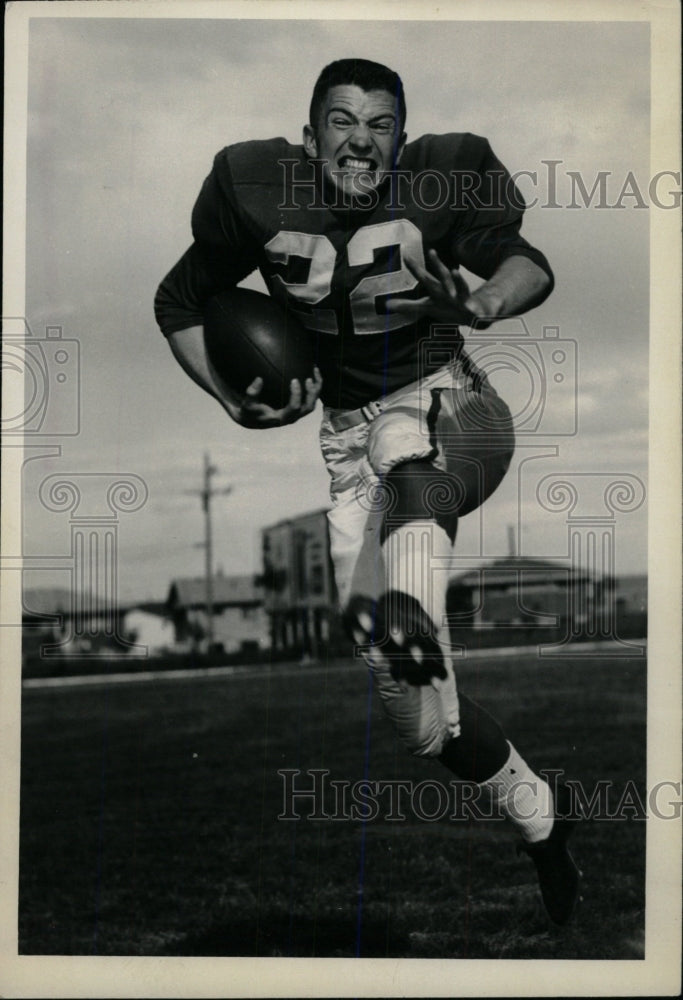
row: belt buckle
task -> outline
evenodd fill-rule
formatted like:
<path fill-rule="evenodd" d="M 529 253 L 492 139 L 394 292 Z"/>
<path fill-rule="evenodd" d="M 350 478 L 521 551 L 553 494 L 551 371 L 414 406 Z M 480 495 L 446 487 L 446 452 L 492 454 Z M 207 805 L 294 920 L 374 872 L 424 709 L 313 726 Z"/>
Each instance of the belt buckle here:
<path fill-rule="evenodd" d="M 372 422 L 377 417 L 381 414 L 383 408 L 381 400 L 371 401 L 371 402 L 360 408 L 363 415 L 368 423 Z"/>

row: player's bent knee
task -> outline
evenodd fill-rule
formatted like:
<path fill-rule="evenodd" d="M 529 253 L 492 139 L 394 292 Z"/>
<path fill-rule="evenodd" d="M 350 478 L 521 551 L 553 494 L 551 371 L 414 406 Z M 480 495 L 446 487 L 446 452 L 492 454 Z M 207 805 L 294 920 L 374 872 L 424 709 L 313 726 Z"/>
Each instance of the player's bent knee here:
<path fill-rule="evenodd" d="M 382 531 L 383 540 L 400 525 L 416 520 L 432 520 L 445 530 L 451 540 L 455 539 L 459 512 L 465 499 L 464 485 L 453 474 L 437 468 L 428 460 L 404 462 L 392 469 L 386 476 L 387 488 L 392 500 L 391 508 L 386 513 Z"/>

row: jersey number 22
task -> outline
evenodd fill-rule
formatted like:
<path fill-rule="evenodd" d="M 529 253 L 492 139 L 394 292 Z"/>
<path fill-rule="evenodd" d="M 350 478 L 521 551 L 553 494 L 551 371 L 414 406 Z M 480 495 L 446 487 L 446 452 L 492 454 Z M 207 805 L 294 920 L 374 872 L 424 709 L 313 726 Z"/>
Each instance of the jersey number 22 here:
<path fill-rule="evenodd" d="M 423 269 L 425 264 L 421 233 L 413 223 L 405 218 L 360 228 L 346 245 L 347 264 L 352 267 L 373 265 L 375 251 L 392 246 L 400 246 L 400 269 L 362 277 L 348 294 L 355 333 L 361 335 L 375 334 L 402 327 L 411 322 L 399 314 L 378 314 L 375 303 L 378 296 L 398 295 L 416 288 L 417 281 L 405 265 L 406 255 Z M 280 274 L 272 277 L 272 292 L 280 298 L 290 296 L 313 309 L 299 313 L 303 324 L 310 329 L 334 335 L 340 333 L 335 310 L 328 308 L 314 308 L 331 293 L 332 280 L 337 254 L 331 242 L 325 235 L 280 230 L 264 247 L 271 262 L 286 265 L 292 257 L 311 261 L 306 283 L 287 282 Z"/>

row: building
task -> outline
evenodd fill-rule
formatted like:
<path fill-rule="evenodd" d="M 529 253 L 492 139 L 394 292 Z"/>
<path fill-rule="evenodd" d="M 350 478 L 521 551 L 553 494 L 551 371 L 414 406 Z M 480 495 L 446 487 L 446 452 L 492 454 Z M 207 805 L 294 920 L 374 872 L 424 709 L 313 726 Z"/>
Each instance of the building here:
<path fill-rule="evenodd" d="M 449 587 L 449 620 L 452 625 L 468 626 L 476 629 L 511 626 L 552 626 L 569 621 L 578 626 L 591 610 L 602 606 L 605 590 L 604 582 L 579 569 L 572 569 L 551 561 L 511 556 L 474 569 L 453 578 Z"/>
<path fill-rule="evenodd" d="M 142 648 L 128 632 L 125 620 L 127 609 L 119 605 L 115 606 L 98 595 L 65 588 L 49 587 L 45 588 L 25 588 L 22 597 L 22 652 L 25 659 L 30 656 L 48 658 L 64 656 L 84 658 L 116 656 L 142 652 Z"/>
<path fill-rule="evenodd" d="M 642 638 L 647 635 L 647 581 L 645 576 L 628 576 L 617 578 L 593 574 L 580 567 L 569 567 L 555 562 L 509 556 L 453 578 L 448 591 L 448 620 L 454 641 L 467 643 L 467 633 L 476 634 L 478 643 L 488 644 L 489 640 L 512 641 L 570 641 Z"/>
<path fill-rule="evenodd" d="M 128 608 L 123 612 L 122 619 L 124 632 L 129 639 L 146 650 L 148 656 L 155 656 L 172 651 L 175 643 L 175 631 L 165 605 L 158 602 L 144 602 Z"/>
<path fill-rule="evenodd" d="M 582 568 L 548 560 L 509 556 L 452 577 L 447 594 L 447 621 L 454 641 L 462 645 L 516 642 L 555 642 L 645 635 L 647 591 L 645 577 L 604 578 Z M 327 510 L 321 509 L 271 525 L 262 531 L 264 606 L 270 621 L 272 651 L 316 658 L 323 649 L 336 653 L 349 653 L 351 646 L 342 629 L 330 555 Z"/>
<path fill-rule="evenodd" d="M 29 656 L 42 654 L 48 650 L 58 650 L 68 644 L 69 635 L 68 630 L 73 604 L 73 595 L 67 588 L 24 588 L 22 596 L 22 651 L 24 659 Z"/>
<path fill-rule="evenodd" d="M 270 526 L 262 530 L 263 576 L 265 608 L 270 620 L 271 643 L 274 651 L 289 651 L 316 658 L 322 648 L 340 639 L 340 630 L 336 591 L 330 554 L 329 531 L 326 509 L 320 509 Z"/>
<path fill-rule="evenodd" d="M 264 609 L 263 588 L 252 575 L 226 576 L 219 574 L 212 579 L 212 604 L 213 646 L 227 653 L 251 652 L 268 649 L 270 645 L 268 618 Z M 208 644 L 209 628 L 207 608 L 207 590 L 205 577 L 178 579 L 171 583 L 166 603 L 167 612 L 173 622 L 176 648 L 205 651 Z"/>
<path fill-rule="evenodd" d="M 617 611 L 620 615 L 643 615 L 647 614 L 648 590 L 648 580 L 646 574 L 628 575 L 618 577 L 615 582 L 615 591 Z"/>

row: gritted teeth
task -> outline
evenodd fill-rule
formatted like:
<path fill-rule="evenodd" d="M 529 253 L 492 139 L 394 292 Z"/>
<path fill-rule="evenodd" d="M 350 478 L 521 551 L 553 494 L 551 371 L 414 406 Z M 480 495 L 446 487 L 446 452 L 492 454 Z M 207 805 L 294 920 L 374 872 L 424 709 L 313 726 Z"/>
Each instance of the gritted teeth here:
<path fill-rule="evenodd" d="M 370 159 L 355 158 L 349 156 L 345 156 L 340 159 L 339 163 L 340 167 L 371 171 L 376 170 L 376 164 L 374 160 Z"/>

